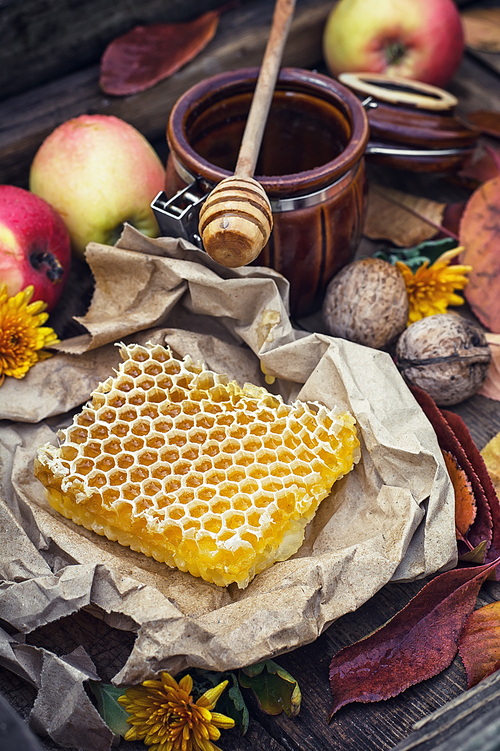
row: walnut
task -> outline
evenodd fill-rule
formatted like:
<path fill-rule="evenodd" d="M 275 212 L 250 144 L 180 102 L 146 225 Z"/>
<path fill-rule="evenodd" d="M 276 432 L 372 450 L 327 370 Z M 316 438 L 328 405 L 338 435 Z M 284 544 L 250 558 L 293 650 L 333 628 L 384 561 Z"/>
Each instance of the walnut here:
<path fill-rule="evenodd" d="M 491 352 L 483 331 L 473 322 L 455 314 L 437 314 L 422 319 L 410 325 L 400 337 L 396 349 L 396 357 L 397 365 L 407 382 L 422 389 L 431 396 L 439 406 L 448 406 L 456 404 L 475 394 L 481 387 L 485 379 L 491 359 Z"/>
<path fill-rule="evenodd" d="M 401 274 L 393 265 L 380 259 L 367 257 L 346 265 L 330 282 L 326 291 L 323 307 L 323 319 L 328 332 L 332 335 L 378 349 L 383 348 L 396 338 L 404 330 L 408 320 L 409 306 L 405 283 Z"/>

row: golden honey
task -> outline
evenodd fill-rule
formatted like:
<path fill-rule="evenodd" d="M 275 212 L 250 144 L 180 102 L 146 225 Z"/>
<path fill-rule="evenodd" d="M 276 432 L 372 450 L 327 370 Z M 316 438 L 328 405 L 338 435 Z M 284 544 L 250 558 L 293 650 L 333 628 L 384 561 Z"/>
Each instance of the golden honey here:
<path fill-rule="evenodd" d="M 295 553 L 303 542 L 304 530 L 335 481 L 350 471 L 361 454 L 352 415 L 314 403 L 284 404 L 281 398 L 249 383 L 242 387 L 192 361 L 188 356 L 181 362 L 163 345 L 120 345 L 123 359 L 115 376 L 100 384 L 71 426 L 60 432 L 61 446 L 46 444 L 39 449 L 34 472 L 46 488 L 51 506 L 74 522 L 168 565 L 222 586 L 235 582 L 243 589 L 259 572 Z"/>

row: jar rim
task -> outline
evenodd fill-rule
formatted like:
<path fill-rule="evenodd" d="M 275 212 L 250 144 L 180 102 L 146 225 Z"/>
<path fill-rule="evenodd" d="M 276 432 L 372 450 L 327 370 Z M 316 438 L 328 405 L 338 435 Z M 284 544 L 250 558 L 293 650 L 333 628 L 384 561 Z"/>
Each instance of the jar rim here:
<path fill-rule="evenodd" d="M 351 125 L 351 134 L 346 146 L 336 158 L 310 170 L 276 176 L 255 176 L 267 192 L 273 195 L 295 195 L 318 188 L 348 172 L 363 156 L 369 137 L 368 118 L 360 101 L 348 88 L 326 75 L 298 68 L 281 68 L 276 86 L 277 90 L 294 91 L 315 95 L 340 109 Z M 203 103 L 212 100 L 215 92 L 222 98 L 244 85 L 254 89 L 260 68 L 254 67 L 224 72 L 203 80 L 189 89 L 178 99 L 171 112 L 167 130 L 167 139 L 170 149 L 187 170 L 206 181 L 215 184 L 232 173 L 209 162 L 198 154 L 189 143 L 185 126 L 192 115 Z"/>

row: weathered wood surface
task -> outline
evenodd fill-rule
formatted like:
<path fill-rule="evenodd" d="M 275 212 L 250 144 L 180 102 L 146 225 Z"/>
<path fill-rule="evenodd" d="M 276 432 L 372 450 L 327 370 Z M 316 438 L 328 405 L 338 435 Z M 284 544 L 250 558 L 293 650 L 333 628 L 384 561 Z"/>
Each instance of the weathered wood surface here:
<path fill-rule="evenodd" d="M 234 732 L 224 732 L 218 745 L 227 751 L 380 751 L 396 750 L 441 751 L 497 750 L 484 732 L 484 745 L 478 746 L 476 733 L 490 727 L 497 734 L 498 696 L 486 702 L 483 688 L 498 692 L 499 680 L 493 679 L 471 694 L 466 693 L 466 675 L 459 656 L 443 673 L 384 702 L 344 706 L 327 725 L 331 700 L 327 671 L 332 657 L 341 648 L 365 636 L 383 624 L 410 601 L 425 582 L 407 584 L 389 584 L 355 612 L 342 617 L 311 644 L 279 657 L 278 662 L 299 680 L 303 698 L 301 712 L 295 720 L 267 716 L 252 705 L 252 717 L 248 733 L 243 738 Z M 170 106 L 187 87 L 206 76 L 227 68 L 260 63 L 273 6 L 272 0 L 251 0 L 223 16 L 218 35 L 202 55 L 169 80 L 140 95 L 124 99 L 106 98 L 97 90 L 98 69 L 95 65 L 0 103 L 0 181 L 26 184 L 30 160 L 42 139 L 56 124 L 85 111 L 119 115 L 137 126 L 161 149 Z M 82 612 L 29 634 L 26 641 L 64 655 L 81 645 L 88 651 L 104 681 L 108 681 L 123 666 L 132 646 L 134 635 L 112 629 L 89 612 Z M 500 77 L 495 66 L 468 55 L 449 88 L 459 99 L 462 114 L 481 108 L 500 109 Z M 320 38 L 329 3 L 324 0 L 300 0 L 285 59 L 287 65 L 312 66 L 320 59 Z M 500 429 L 500 403 L 476 396 L 453 409 L 462 416 L 480 450 Z M 442 200 L 460 200 L 465 192 L 441 176 L 405 174 L 379 169 L 376 177 L 396 187 Z M 7 670 L 0 669 L 0 691 L 25 719 L 35 699 L 35 690 Z M 500 583 L 488 582 L 482 587 L 477 606 L 500 600 Z M 116 751 L 144 751 L 144 744 L 120 742 Z M 467 701 L 471 723 L 456 724 Z M 42 739 L 45 751 L 56 751 L 59 747 L 50 740 Z M 448 727 L 455 725 L 456 734 L 446 735 Z M 34 7 L 37 0 L 26 0 L 26 6 Z M 423 738 L 430 734 L 429 745 L 422 745 Z M 0 10 L 9 3 L 0 0 Z M 458 703 L 446 704 L 458 696 Z"/>
<path fill-rule="evenodd" d="M 163 22 L 185 22 L 213 8 L 222 6 L 226 0 L 132 0 L 121 0 L 120 4 L 112 0 L 86 0 L 82 3 L 69 0 L 0 0 L 0 37 L 2 41 L 0 48 L 0 99 L 32 88 L 97 62 L 109 41 L 138 25 Z M 241 0 L 242 4 L 250 0 Z"/>
<path fill-rule="evenodd" d="M 110 97 L 103 94 L 98 85 L 99 64 L 93 65 L 19 95 L 10 97 L 0 102 L 0 183 L 8 183 L 26 187 L 31 161 L 44 138 L 60 123 L 84 113 L 114 115 L 132 124 L 151 140 L 164 139 L 170 110 L 179 97 L 191 86 L 205 78 L 227 70 L 260 65 L 269 32 L 274 4 L 271 0 L 253 0 L 223 14 L 215 37 L 200 55 L 170 78 L 143 92 L 129 97 Z M 321 37 L 326 17 L 332 5 L 331 0 L 299 0 L 282 61 L 285 66 L 310 67 L 321 61 Z"/>
<path fill-rule="evenodd" d="M 414 731 L 393 750 L 395 751 L 474 751 L 498 751 L 500 747 L 500 669 L 475 686 L 457 697 L 425 718 L 415 724 Z"/>

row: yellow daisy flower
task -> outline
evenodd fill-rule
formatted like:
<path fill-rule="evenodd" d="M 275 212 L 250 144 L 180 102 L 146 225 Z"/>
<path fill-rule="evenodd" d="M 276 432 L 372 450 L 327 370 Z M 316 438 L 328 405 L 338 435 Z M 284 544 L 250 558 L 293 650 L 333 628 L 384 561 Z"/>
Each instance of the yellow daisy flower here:
<path fill-rule="evenodd" d="M 160 680 L 146 680 L 139 686 L 125 690 L 125 694 L 119 697 L 118 701 L 130 715 L 127 721 L 133 726 L 124 736 L 126 741 L 141 740 L 150 747 L 149 751 L 221 751 L 213 742 L 221 736 L 219 728 L 228 729 L 235 725 L 234 719 L 212 711 L 221 694 L 228 684 L 227 680 L 204 693 L 195 703 L 191 695 L 193 681 L 190 675 L 184 676 L 178 683 L 169 673 L 163 672 Z"/>
<path fill-rule="evenodd" d="M 457 247 L 443 253 L 430 267 L 427 260 L 413 274 L 410 268 L 403 262 L 397 261 L 396 266 L 402 275 L 405 281 L 409 302 L 409 314 L 408 325 L 427 316 L 446 313 L 449 305 L 463 305 L 463 298 L 455 294 L 455 290 L 463 289 L 469 281 L 466 275 L 472 270 L 472 266 L 460 265 L 449 265 L 453 259 L 463 252 L 464 247 Z"/>
<path fill-rule="evenodd" d="M 43 301 L 30 302 L 34 292 L 34 286 L 29 286 L 12 297 L 8 296 L 6 285 L 0 285 L 0 387 L 7 375 L 18 379 L 23 378 L 31 366 L 39 361 L 50 357 L 51 353 L 45 351 L 43 347 L 49 347 L 59 341 L 53 329 L 43 326 L 49 315 L 44 312 L 47 306 Z"/>

